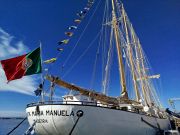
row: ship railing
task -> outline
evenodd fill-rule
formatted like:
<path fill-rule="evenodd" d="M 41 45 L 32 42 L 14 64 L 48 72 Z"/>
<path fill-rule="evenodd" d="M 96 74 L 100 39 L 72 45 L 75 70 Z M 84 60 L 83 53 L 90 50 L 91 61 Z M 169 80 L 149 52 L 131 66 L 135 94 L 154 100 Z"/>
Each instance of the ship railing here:
<path fill-rule="evenodd" d="M 147 114 L 143 111 L 137 110 L 128 110 L 126 107 L 126 109 L 121 107 L 117 107 L 112 104 L 103 104 L 99 102 L 94 101 L 88 102 L 90 101 L 45 101 L 43 102 L 37 102 L 28 104 L 27 107 L 39 106 L 43 105 L 41 106 L 46 105 L 76 105 L 89 106 L 100 107 L 114 109 L 125 111 L 133 113 L 137 113 L 142 115 L 146 115 L 151 116 Z M 155 117 L 154 115 L 153 117 Z"/>
<path fill-rule="evenodd" d="M 89 106 L 98 106 L 112 108 L 113 106 L 113 104 L 107 104 L 109 105 L 104 104 L 94 101 L 88 102 L 90 101 L 45 101 L 43 102 L 37 102 L 28 104 L 27 107 L 30 107 L 40 105 L 58 105 L 56 104 L 63 105 L 83 105 L 86 106 L 84 105 Z"/>

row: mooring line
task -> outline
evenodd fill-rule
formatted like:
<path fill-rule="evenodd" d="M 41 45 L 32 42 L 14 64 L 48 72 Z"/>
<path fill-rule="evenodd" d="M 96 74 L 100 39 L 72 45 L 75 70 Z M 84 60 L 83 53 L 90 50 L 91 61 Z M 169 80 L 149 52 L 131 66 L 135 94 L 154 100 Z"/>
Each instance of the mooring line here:
<path fill-rule="evenodd" d="M 160 127 L 158 123 L 157 124 L 158 127 L 155 126 L 144 119 L 142 118 L 144 117 L 141 117 L 141 121 L 145 123 L 151 127 L 157 130 L 158 131 L 160 132 L 157 132 L 161 134 L 160 135 L 164 132 Z"/>
<path fill-rule="evenodd" d="M 20 123 L 9 132 L 6 134 L 9 135 L 21 125 L 27 118 L 26 116 Z"/>
<path fill-rule="evenodd" d="M 78 118 L 73 126 L 73 127 L 70 132 L 69 135 L 71 135 L 75 128 L 80 118 L 83 116 L 84 112 L 82 110 L 78 110 L 76 114 Z"/>

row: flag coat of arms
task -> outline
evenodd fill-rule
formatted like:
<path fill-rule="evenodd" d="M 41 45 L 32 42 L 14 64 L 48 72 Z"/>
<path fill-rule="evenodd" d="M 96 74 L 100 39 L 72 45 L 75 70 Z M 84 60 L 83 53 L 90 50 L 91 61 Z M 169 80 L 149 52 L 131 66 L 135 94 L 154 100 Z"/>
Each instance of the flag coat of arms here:
<path fill-rule="evenodd" d="M 17 57 L 4 60 L 0 61 L 3 68 L 5 72 L 7 80 L 9 81 L 22 78 L 24 76 L 35 74 L 41 73 L 42 71 L 41 61 L 40 52 L 40 47 L 31 52 Z"/>

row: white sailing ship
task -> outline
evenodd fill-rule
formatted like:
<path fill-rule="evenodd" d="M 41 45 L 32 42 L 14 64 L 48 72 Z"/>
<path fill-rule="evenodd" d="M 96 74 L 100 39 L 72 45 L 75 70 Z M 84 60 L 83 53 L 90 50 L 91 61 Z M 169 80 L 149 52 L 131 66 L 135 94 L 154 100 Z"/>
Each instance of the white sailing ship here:
<path fill-rule="evenodd" d="M 129 20 L 122 3 L 120 3 L 116 0 L 106 0 L 105 2 L 104 17 L 101 32 L 107 48 L 107 57 L 104 72 L 102 86 L 102 93 L 100 93 L 90 89 L 86 89 L 69 83 L 51 75 L 46 75 L 46 79 L 51 82 L 51 86 L 50 97 L 48 101 L 44 101 L 42 97 L 42 102 L 28 104 L 26 110 L 28 117 L 29 124 L 34 128 L 36 134 L 41 135 L 71 135 L 69 134 L 78 135 L 154 135 L 163 133 L 164 130 L 170 129 L 170 124 L 168 116 L 163 108 L 162 108 L 152 81 L 155 79 L 159 79 L 160 75 L 152 75 L 148 67 L 147 59 L 142 49 L 141 44 Z M 112 54 L 115 49 L 117 53 L 121 90 L 121 95 L 117 97 L 112 97 L 107 95 L 108 85 L 110 77 L 110 71 L 112 63 Z M 54 85 L 58 85 L 71 91 L 69 95 L 64 95 L 62 101 L 53 101 Z M 134 91 L 135 95 L 135 98 L 130 98 L 128 91 Z M 131 79 L 131 87 L 128 86 L 127 79 L 127 73 Z M 91 0 L 90 4 L 95 2 Z M 85 10 L 89 10 L 88 6 Z M 111 9 L 109 6 L 111 3 Z M 106 13 L 110 11 L 110 14 Z M 109 32 L 109 34 L 103 34 Z"/>

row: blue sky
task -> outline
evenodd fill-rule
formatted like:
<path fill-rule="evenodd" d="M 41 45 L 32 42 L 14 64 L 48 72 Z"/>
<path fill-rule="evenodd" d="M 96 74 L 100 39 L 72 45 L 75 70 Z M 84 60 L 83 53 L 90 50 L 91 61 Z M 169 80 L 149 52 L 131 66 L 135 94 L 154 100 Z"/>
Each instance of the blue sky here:
<path fill-rule="evenodd" d="M 0 60 L 23 54 L 32 50 L 38 46 L 40 41 L 42 42 L 43 50 L 43 59 L 47 59 L 56 56 L 58 52 L 56 50 L 58 41 L 65 38 L 64 32 L 66 31 L 68 26 L 72 25 L 78 11 L 84 8 L 87 2 L 86 0 L 37 0 L 12 0 L 14 1 L 6 0 L 1 0 L 0 9 Z M 123 2 L 128 15 L 140 40 L 144 50 L 150 62 L 154 72 L 161 74 L 161 80 L 162 90 L 159 90 L 161 101 L 165 107 L 168 107 L 167 99 L 175 97 L 180 97 L 180 48 L 180 15 L 179 17 L 180 9 L 180 0 L 153 0 L 149 1 L 139 0 L 127 0 Z M 0 112 L 14 111 L 19 112 L 24 112 L 27 103 L 34 102 L 38 100 L 36 96 L 32 96 L 34 90 L 40 81 L 39 75 L 25 77 L 21 80 L 14 81 L 8 87 L 4 82 L 3 72 L 0 68 L 0 83 Z M 67 46 L 64 46 L 64 50 L 57 63 L 53 65 L 51 73 L 57 75 L 62 76 L 78 58 L 89 44 L 94 38 L 100 26 L 97 22 L 101 21 L 103 1 L 99 6 L 90 25 L 88 26 L 87 31 L 80 41 L 72 56 L 63 69 L 61 68 L 64 62 L 76 43 L 78 38 L 82 32 L 90 17 L 93 13 L 99 0 L 97 0 L 95 4 L 81 24 L 70 42 Z M 94 45 L 84 57 L 64 79 L 68 81 L 84 87 L 89 87 L 93 64 L 95 56 L 93 52 L 96 48 Z M 112 95 L 115 95 L 119 94 L 119 85 L 115 85 L 116 91 L 112 91 Z M 67 92 L 57 87 L 57 93 L 62 95 Z M 178 102 L 176 104 L 178 109 L 180 110 L 180 106 Z M 99 89 L 98 85 L 96 88 Z"/>

